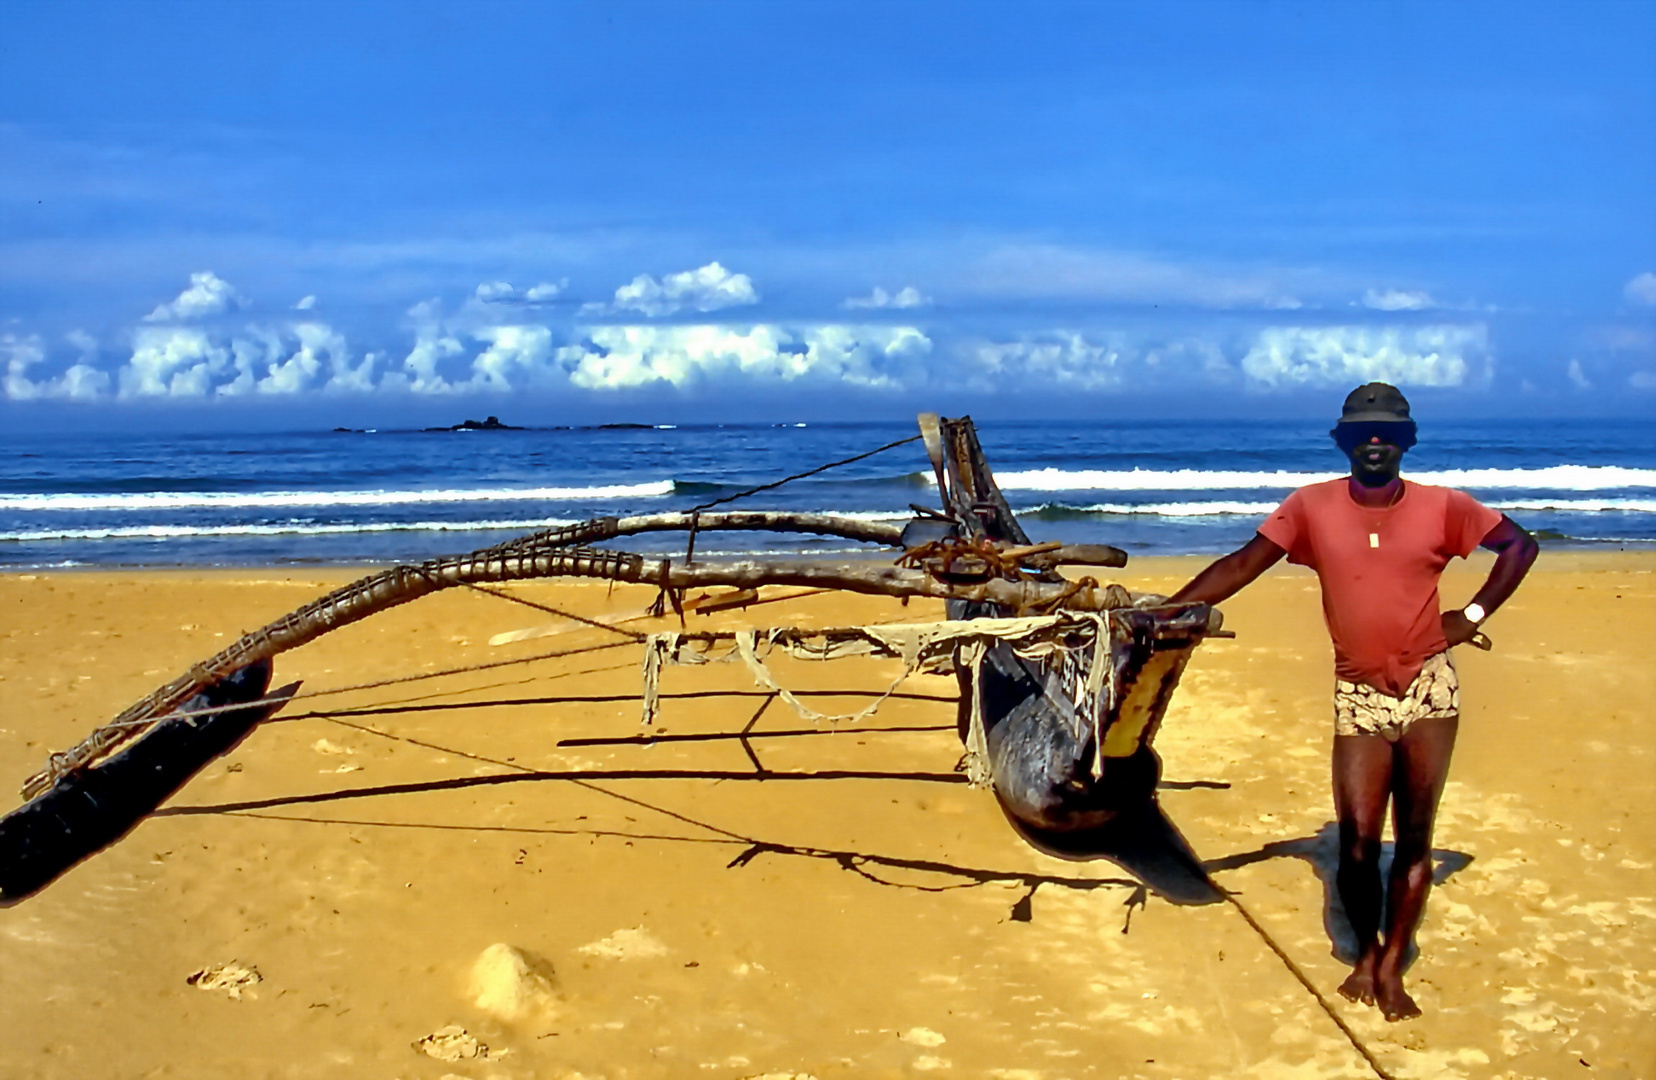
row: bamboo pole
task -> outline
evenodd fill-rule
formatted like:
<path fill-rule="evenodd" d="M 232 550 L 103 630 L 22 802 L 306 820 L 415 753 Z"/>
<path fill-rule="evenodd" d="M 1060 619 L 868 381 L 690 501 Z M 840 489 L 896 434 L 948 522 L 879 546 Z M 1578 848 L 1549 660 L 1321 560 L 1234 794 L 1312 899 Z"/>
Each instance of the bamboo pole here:
<path fill-rule="evenodd" d="M 996 603 L 1018 611 L 1059 604 L 1067 608 L 1095 611 L 1127 606 L 1132 600 L 1120 586 L 1079 589 L 1065 583 L 993 580 L 970 586 L 947 585 L 917 571 L 873 564 L 827 564 L 795 560 L 682 564 L 625 553 L 584 548 L 540 548 L 508 544 L 466 555 L 433 560 L 418 566 L 401 566 L 369 576 L 333 592 L 246 636 L 155 690 L 68 751 L 51 755 L 46 768 L 27 779 L 21 793 L 29 800 L 48 790 L 62 777 L 88 766 L 137 734 L 157 718 L 171 712 L 194 693 L 253 662 L 293 649 L 336 629 L 442 589 L 467 584 L 560 577 L 579 577 L 656 585 L 674 591 L 707 587 L 755 588 L 765 585 L 792 585 L 898 597 L 924 597 Z"/>

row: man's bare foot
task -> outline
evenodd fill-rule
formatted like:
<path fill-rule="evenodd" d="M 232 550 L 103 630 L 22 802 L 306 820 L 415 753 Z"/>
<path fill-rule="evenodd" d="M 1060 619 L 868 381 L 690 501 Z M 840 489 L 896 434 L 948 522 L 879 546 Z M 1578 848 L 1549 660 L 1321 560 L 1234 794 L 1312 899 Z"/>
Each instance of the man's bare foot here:
<path fill-rule="evenodd" d="M 1401 975 L 1397 973 L 1388 974 L 1382 970 L 1377 972 L 1374 984 L 1374 998 L 1386 1020 L 1394 1022 L 1416 1018 L 1422 1015 L 1420 1008 L 1404 988 Z"/>
<path fill-rule="evenodd" d="M 1372 1005 L 1376 1003 L 1375 987 L 1375 958 L 1371 955 L 1365 955 L 1359 959 L 1352 972 L 1338 988 L 1338 992 L 1349 1001 L 1363 1004 Z"/>

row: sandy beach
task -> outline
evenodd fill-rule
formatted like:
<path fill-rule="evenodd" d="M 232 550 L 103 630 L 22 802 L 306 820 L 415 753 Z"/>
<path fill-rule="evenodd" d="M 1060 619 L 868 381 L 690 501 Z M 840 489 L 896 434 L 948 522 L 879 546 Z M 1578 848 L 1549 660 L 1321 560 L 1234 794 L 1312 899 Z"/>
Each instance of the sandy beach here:
<path fill-rule="evenodd" d="M 392 1080 L 678 1077 L 1374 1077 L 1376 1073 L 1266 939 L 1302 971 L 1386 1072 L 1397 1077 L 1656 1077 L 1656 585 L 1656 555 L 1546 552 L 1520 593 L 1488 625 L 1494 651 L 1458 650 L 1466 714 L 1437 833 L 1439 873 L 1408 982 L 1426 1016 L 1396 1025 L 1333 994 L 1344 972 L 1324 924 L 1333 854 L 1328 773 L 1331 654 L 1310 572 L 1281 567 L 1224 607 L 1234 638 L 1200 648 L 1155 744 L 1165 762 L 1161 807 L 1264 932 L 1230 904 L 1174 906 L 1107 861 L 1069 862 L 1041 855 L 1015 837 L 989 794 L 961 782 L 952 678 L 917 674 L 866 721 L 813 725 L 758 689 L 738 664 L 668 669 L 654 741 L 639 737 L 639 648 L 615 634 L 466 589 L 440 594 L 345 629 L 278 659 L 275 681 L 314 691 L 509 659 L 521 664 L 296 700 L 116 845 L 0 915 L 0 1075 L 21 1078 L 347 1077 Z M 350 570 L 255 570 L 0 574 L 0 777 L 10 794 L 45 758 L 222 645 L 355 576 Z M 830 594 L 692 618 L 692 626 L 839 625 L 936 617 L 938 607 Z M 825 712 L 856 712 L 896 677 L 897 661 L 775 662 L 778 679 Z M 512 595 L 604 620 L 639 617 L 653 592 L 594 584 L 524 583 Z M 1201 560 L 1142 559 L 1113 577 L 1134 589 L 1170 592 Z M 1489 565 L 1479 557 L 1445 575 L 1445 600 L 1463 603 Z M 234 963 L 226 986 L 191 975 Z"/>

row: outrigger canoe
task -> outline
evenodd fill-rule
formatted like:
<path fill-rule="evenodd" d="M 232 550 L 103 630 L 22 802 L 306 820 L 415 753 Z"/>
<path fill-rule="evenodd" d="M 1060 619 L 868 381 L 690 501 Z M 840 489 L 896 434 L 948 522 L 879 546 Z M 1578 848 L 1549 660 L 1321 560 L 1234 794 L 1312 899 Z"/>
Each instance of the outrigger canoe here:
<path fill-rule="evenodd" d="M 944 599 L 946 620 L 914 625 L 900 642 L 892 628 L 845 628 L 838 640 L 777 630 L 725 636 L 762 673 L 759 648 L 789 647 L 828 657 L 850 646 L 953 669 L 961 687 L 959 721 L 964 767 L 974 783 L 991 789 L 1015 829 L 1043 850 L 1080 857 L 1122 853 L 1098 839 L 1124 820 L 1135 822 L 1137 841 L 1160 828 L 1160 846 L 1193 868 L 1194 859 L 1152 805 L 1160 767 L 1151 743 L 1186 664 L 1201 640 L 1222 633 L 1219 612 L 1206 604 L 1171 604 L 1061 567 L 1124 567 L 1127 553 L 1113 547 L 1031 542 L 996 485 L 971 420 L 921 415 L 919 435 L 848 460 L 922 441 L 938 481 L 939 507 L 919 507 L 905 525 L 812 514 L 714 509 L 738 495 L 687 512 L 603 518 L 528 535 L 478 551 L 380 571 L 327 594 L 189 668 L 47 763 L 23 784 L 24 804 L 0 820 L 0 902 L 13 902 L 43 889 L 75 863 L 115 842 L 208 764 L 281 709 L 298 685 L 268 692 L 279 655 L 335 629 L 449 587 L 570 576 L 655 585 L 661 610 L 683 610 L 686 590 L 725 587 L 739 594 L 768 585 L 804 585 L 895 597 Z M 693 546 L 698 533 L 728 530 L 810 533 L 878 544 L 900 552 L 895 563 L 696 559 Z M 631 534 L 682 531 L 689 537 L 683 558 L 653 558 L 601 546 Z M 646 644 L 646 663 L 673 659 L 694 634 Z"/>

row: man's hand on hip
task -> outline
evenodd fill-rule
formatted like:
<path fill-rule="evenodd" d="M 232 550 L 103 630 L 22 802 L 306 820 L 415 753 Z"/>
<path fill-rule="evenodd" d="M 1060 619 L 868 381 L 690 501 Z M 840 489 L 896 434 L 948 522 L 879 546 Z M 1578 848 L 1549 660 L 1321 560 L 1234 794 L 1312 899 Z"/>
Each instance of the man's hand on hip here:
<path fill-rule="evenodd" d="M 1453 647 L 1470 642 L 1478 631 L 1478 625 L 1474 623 L 1459 609 L 1441 612 L 1441 628 L 1449 646 Z"/>

